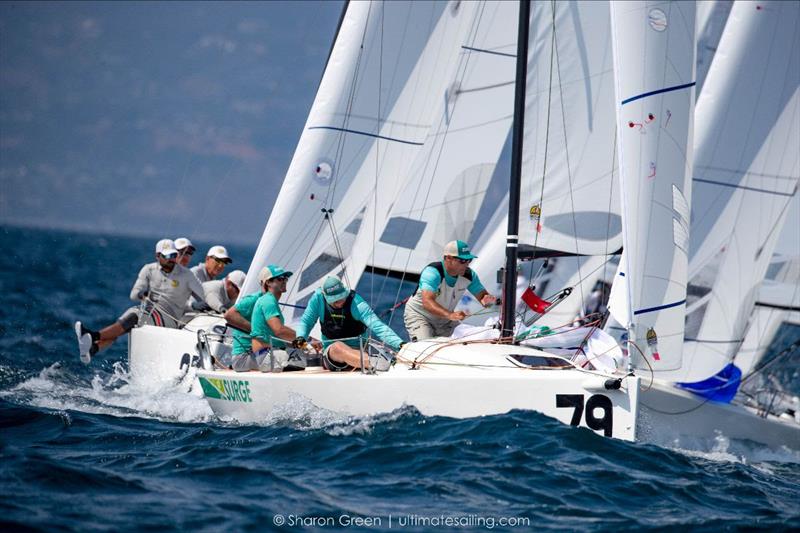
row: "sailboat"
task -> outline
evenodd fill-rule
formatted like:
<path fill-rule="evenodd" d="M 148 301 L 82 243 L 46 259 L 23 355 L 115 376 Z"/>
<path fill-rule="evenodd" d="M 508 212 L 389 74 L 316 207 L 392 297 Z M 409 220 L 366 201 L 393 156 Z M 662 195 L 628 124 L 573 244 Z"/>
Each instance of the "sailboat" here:
<path fill-rule="evenodd" d="M 198 361 L 197 379 L 216 414 L 245 422 L 263 420 L 278 405 L 300 396 L 321 408 L 357 415 L 373 414 L 411 405 L 425 415 L 468 417 L 530 409 L 607 436 L 634 441 L 655 425 L 672 423 L 652 416 L 704 401 L 671 384 L 683 367 L 691 194 L 694 99 L 694 5 L 633 2 L 536 3 L 531 14 L 529 3 L 457 2 L 446 3 L 347 3 L 320 87 L 287 176 L 251 265 L 242 294 L 257 290 L 256 273 L 267 262 L 283 264 L 297 273 L 285 299 L 299 311 L 327 274 L 341 275 L 353 288 L 365 270 L 412 279 L 449 242 L 475 224 L 509 134 L 512 140 L 512 176 L 504 236 L 492 217 L 505 246 L 505 305 L 499 340 L 437 339 L 405 344 L 394 367 L 383 373 L 332 373 L 314 367 L 291 373 L 238 373 L 214 369 L 210 357 L 225 350 L 225 325 L 205 317 L 179 331 L 137 327 L 130 336 L 131 371 L 142 376 L 172 372 Z M 548 251 L 571 256 L 593 273 L 621 252 L 610 307 L 618 323 L 626 328 L 629 366 L 602 370 L 584 368 L 569 358 L 520 342 L 514 318 L 518 258 L 539 258 Z M 724 418 L 718 415 L 735 407 L 709 404 L 685 430 L 693 435 L 708 432 L 708 419 L 724 419 L 723 433 L 743 423 L 751 428 L 729 436 L 788 446 L 800 444 L 800 427 L 767 415 L 751 425 L 752 413 L 741 409 Z M 562 150 L 548 150 L 547 143 L 563 138 Z M 560 120 L 550 120 L 554 104 L 561 106 Z M 575 204 L 597 206 L 576 215 Z M 508 34 L 518 19 L 517 42 Z M 578 268 L 580 284 L 591 278 Z M 546 182 L 555 170 L 563 177 Z M 642 416 L 646 396 L 650 414 Z M 524 183 L 523 176 L 542 178 Z"/>

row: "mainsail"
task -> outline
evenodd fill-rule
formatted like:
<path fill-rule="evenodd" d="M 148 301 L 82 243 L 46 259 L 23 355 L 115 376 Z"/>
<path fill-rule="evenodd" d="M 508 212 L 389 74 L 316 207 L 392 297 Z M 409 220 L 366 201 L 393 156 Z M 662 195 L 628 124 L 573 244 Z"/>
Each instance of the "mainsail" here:
<path fill-rule="evenodd" d="M 624 265 L 614 283 L 624 279 L 625 290 L 613 293 L 609 305 L 610 313 L 628 329 L 630 343 L 639 349 L 630 354 L 635 367 L 644 370 L 650 369 L 657 378 L 668 379 L 681 372 L 688 262 L 690 186 L 694 105 L 695 43 L 695 7 L 693 3 L 632 1 L 611 3 L 611 14 L 616 84 L 616 100 L 623 221 Z"/>
<path fill-rule="evenodd" d="M 558 258 L 560 281 L 573 283 L 576 289 L 568 302 L 562 303 L 560 309 L 566 311 L 558 320 L 571 319 L 583 303 L 581 296 L 588 295 L 606 255 L 621 248 L 621 225 L 618 191 L 615 181 L 615 133 L 613 63 L 611 48 L 609 11 L 607 2 L 534 3 L 531 21 L 524 138 L 519 240 L 521 251 L 539 250 L 587 256 L 603 256 L 602 260 L 573 257 Z M 503 263 L 507 197 L 497 210 L 476 248 L 479 257 L 472 266 L 484 280 L 490 280 Z M 571 264 L 575 272 L 567 273 Z"/>

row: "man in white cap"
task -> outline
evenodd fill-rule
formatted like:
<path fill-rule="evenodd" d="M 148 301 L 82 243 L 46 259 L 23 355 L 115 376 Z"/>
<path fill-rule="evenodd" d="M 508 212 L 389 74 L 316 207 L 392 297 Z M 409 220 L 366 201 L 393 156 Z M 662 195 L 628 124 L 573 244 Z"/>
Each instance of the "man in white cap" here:
<path fill-rule="evenodd" d="M 187 267 L 196 249 L 188 238 L 182 237 L 174 240 L 174 244 L 179 253 L 177 262 L 182 266 Z"/>
<path fill-rule="evenodd" d="M 191 268 L 191 271 L 201 283 L 213 280 L 222 273 L 226 265 L 232 262 L 225 247 L 220 245 L 216 245 L 211 247 L 206 255 L 205 261 Z"/>
<path fill-rule="evenodd" d="M 475 272 L 469 268 L 469 263 L 476 258 L 470 251 L 468 244 L 463 241 L 457 240 L 449 242 L 444 248 L 442 261 L 432 262 L 422 270 L 418 287 L 414 294 L 407 302 L 404 314 L 405 327 L 412 340 L 422 340 L 434 337 L 449 337 L 455 328 L 467 315 L 462 311 L 453 311 L 467 289 L 485 308 L 493 304 L 498 300 L 486 291 Z"/>
<path fill-rule="evenodd" d="M 306 338 L 318 320 L 322 334 L 323 354 L 322 361 L 325 368 L 332 371 L 345 371 L 363 367 L 367 370 L 378 371 L 387 371 L 391 365 L 392 359 L 381 356 L 373 346 L 366 343 L 369 331 L 394 350 L 398 350 L 405 344 L 395 332 L 378 318 L 368 304 L 353 290 L 349 290 L 338 277 L 328 276 L 321 287 L 315 291 L 302 316 L 297 332 L 298 336 L 293 342 L 294 347 L 301 348 L 306 344 Z M 366 346 L 366 356 L 362 362 L 361 347 Z"/>
<path fill-rule="evenodd" d="M 206 282 L 202 284 L 204 290 L 206 303 L 215 311 L 220 313 L 224 313 L 235 303 L 239 295 L 240 290 L 244 283 L 246 276 L 244 272 L 240 270 L 234 270 L 221 280 L 214 280 Z"/>
<path fill-rule="evenodd" d="M 112 324 L 98 331 L 88 329 L 79 320 L 75 324 L 75 330 L 78 340 L 81 361 L 88 364 L 94 354 L 110 345 L 119 337 L 130 331 L 138 323 L 165 327 L 178 328 L 184 312 L 183 307 L 191 293 L 198 299 L 195 309 L 208 309 L 204 296 L 203 288 L 192 273 L 187 269 L 176 263 L 178 252 L 171 239 L 162 239 L 156 245 L 156 262 L 143 266 L 130 293 L 131 300 L 144 303 L 144 312 L 139 317 L 139 307 L 131 307 Z"/>

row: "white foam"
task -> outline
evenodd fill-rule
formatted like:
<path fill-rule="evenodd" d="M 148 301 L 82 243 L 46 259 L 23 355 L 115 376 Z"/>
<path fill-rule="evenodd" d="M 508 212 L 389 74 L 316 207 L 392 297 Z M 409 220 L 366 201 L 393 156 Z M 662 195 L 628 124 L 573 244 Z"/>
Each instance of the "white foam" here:
<path fill-rule="evenodd" d="M 44 369 L 36 376 L 23 381 L 11 389 L 0 394 L 20 403 L 61 411 L 68 410 L 124 417 L 135 417 L 151 418 L 164 421 L 193 422 L 206 422 L 213 419 L 213 413 L 205 400 L 191 390 L 192 376 L 177 384 L 164 384 L 157 388 L 130 381 L 128 373 L 120 363 L 115 364 L 113 374 L 107 375 L 95 374 L 88 383 L 83 379 L 70 375 L 58 362 Z"/>

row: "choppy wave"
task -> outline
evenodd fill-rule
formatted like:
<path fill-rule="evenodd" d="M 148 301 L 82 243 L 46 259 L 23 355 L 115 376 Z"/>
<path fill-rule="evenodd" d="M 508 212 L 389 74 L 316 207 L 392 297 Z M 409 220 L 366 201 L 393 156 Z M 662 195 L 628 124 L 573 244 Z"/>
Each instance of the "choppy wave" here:
<path fill-rule="evenodd" d="M 316 408 L 303 398 L 293 398 L 256 425 L 244 425 L 216 417 L 194 387 L 191 377 L 170 385 L 143 384 L 132 379 L 125 368 L 125 342 L 118 343 L 86 367 L 78 362 L 71 325 L 78 318 L 100 327 L 127 306 L 126 295 L 140 265 L 149 260 L 150 241 L 113 239 L 114 246 L 100 247 L 95 236 L 13 231 L 9 249 L 22 249 L 17 262 L 0 257 L 0 288 L 9 293 L 15 312 L 0 307 L 0 455 L 0 486 L 6 498 L 0 498 L 1 529 L 98 530 L 273 530 L 280 515 L 287 530 L 340 529 L 342 515 L 381 518 L 374 530 L 397 529 L 402 517 L 407 531 L 489 529 L 487 519 L 496 519 L 495 530 L 601 530 L 651 528 L 748 529 L 800 529 L 800 456 L 795 452 L 754 446 L 717 436 L 702 442 L 689 442 L 666 433 L 639 444 L 602 438 L 587 430 L 568 427 L 536 413 L 521 411 L 464 420 L 423 416 L 411 407 L 372 417 L 345 416 Z M 433 527 L 431 518 L 462 516 L 467 527 Z M 513 526 L 499 526 L 500 517 L 528 520 Z M 54 259 L 81 255 L 83 261 L 55 263 Z"/>

